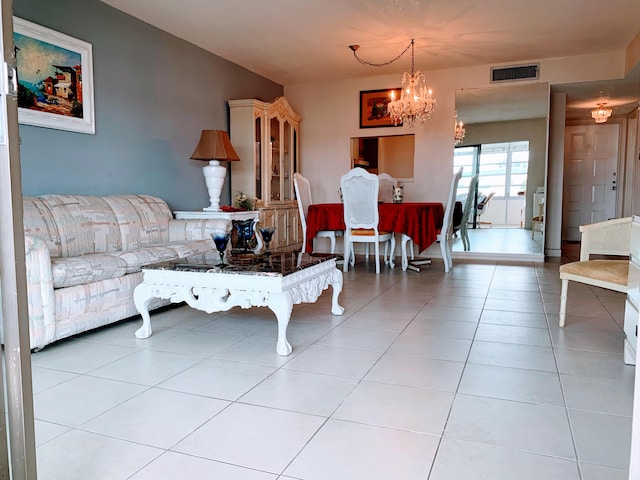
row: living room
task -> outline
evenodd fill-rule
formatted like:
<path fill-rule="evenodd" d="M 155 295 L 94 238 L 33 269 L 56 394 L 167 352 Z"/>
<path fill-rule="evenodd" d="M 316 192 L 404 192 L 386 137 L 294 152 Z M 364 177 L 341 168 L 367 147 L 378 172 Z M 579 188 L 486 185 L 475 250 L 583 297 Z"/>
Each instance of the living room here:
<path fill-rule="evenodd" d="M 280 85 L 96 0 L 14 0 L 14 15 L 92 44 L 95 105 L 95 135 L 20 124 L 22 193 L 28 195 L 67 193 L 104 195 L 132 193 L 155 195 L 167 201 L 172 210 L 199 210 L 209 202 L 202 174 L 202 163 L 189 158 L 203 129 L 229 130 L 228 99 L 257 98 L 268 101 L 284 95 L 303 119 L 301 138 L 301 171 L 313 181 L 316 202 L 337 201 L 340 175 L 349 169 L 349 139 L 362 133 L 357 124 L 359 92 L 398 85 L 400 76 L 371 71 L 371 76 L 346 80 Z M 380 306 L 390 319 L 397 314 L 397 298 L 415 300 L 436 284 L 448 291 L 489 293 L 488 285 L 478 286 L 477 276 L 496 276 L 496 291 L 505 290 L 509 280 L 537 284 L 539 303 L 525 321 L 540 322 L 546 295 L 547 307 L 557 304 L 557 263 L 534 267 L 528 264 L 526 273 L 510 271 L 508 266 L 463 263 L 458 278 L 443 279 L 441 270 L 418 277 L 396 276 L 376 280 L 365 266 L 348 276 L 345 285 L 346 306 L 355 311 L 372 302 L 353 323 L 366 322 L 365 316 Z M 443 201 L 446 197 L 453 165 L 451 133 L 455 112 L 455 92 L 464 89 L 489 86 L 488 65 L 427 72 L 428 81 L 438 95 L 438 109 L 426 128 L 393 127 L 376 129 L 380 135 L 402 132 L 416 134 L 415 182 L 405 185 L 406 201 Z M 603 78 L 619 78 L 625 69 L 624 50 L 565 58 L 540 59 L 540 81 L 550 85 L 594 81 Z M 599 461 L 593 456 L 567 478 L 627 478 L 623 463 Z M 619 333 L 612 333 L 620 313 L 619 297 L 602 299 L 584 291 L 599 313 L 608 316 L 607 331 L 619 340 Z M 559 258 L 561 253 L 561 204 L 552 205 L 547 239 L 548 255 Z M 252 470 L 233 473 L 239 478 L 280 478 L 288 464 L 267 468 L 268 462 L 247 465 Z M 308 327 L 327 301 L 324 297 L 317 309 L 309 307 L 301 316 L 309 321 L 299 334 L 312 336 L 330 332 L 331 316 L 322 317 L 322 326 Z M 563 153 L 550 149 L 548 187 L 561 189 L 562 181 L 553 167 Z M 100 332 L 102 339 L 122 335 L 116 342 L 126 342 L 134 321 Z M 222 317 L 208 318 L 180 309 L 180 321 L 200 326 Z M 62 355 L 44 350 L 33 358 L 57 357 L 60 378 L 74 375 L 64 368 Z M 230 203 L 234 162 L 228 165 L 228 178 L 222 193 L 223 203 Z M 299 465 L 288 472 L 290 478 L 314 478 L 309 467 Z M 129 478 L 143 466 L 138 464 L 127 473 L 83 478 Z M 178 319 L 163 311 L 164 324 L 173 335 Z M 531 459 L 564 457 L 555 451 L 540 454 L 534 447 Z M 278 361 L 266 368 L 251 367 L 256 378 L 281 365 Z M 593 354 L 609 361 L 619 352 L 614 348 Z M 244 318 L 246 329 L 261 330 L 255 318 Z M 208 402 L 205 410 L 212 415 L 223 403 Z M 384 289 L 392 283 L 412 283 L 392 292 Z M 83 340 L 85 352 L 103 340 Z M 159 338 L 164 352 L 170 351 L 170 338 Z M 331 387 L 348 391 L 353 385 L 345 381 Z M 564 134 L 557 126 L 550 131 L 550 140 Z M 475 300 L 469 300 L 467 306 L 481 317 Z M 432 445 L 410 443 L 417 453 Z M 552 328 L 551 334 L 559 344 L 563 334 Z M 377 302 L 369 295 L 373 290 L 385 296 Z M 627 420 L 630 415 L 624 408 L 614 412 Z M 63 435 L 69 423 L 46 439 Z M 193 458 L 202 459 L 195 446 L 188 453 Z M 155 455 L 147 450 L 142 454 L 150 464 Z M 629 376 L 630 367 L 618 370 L 615 375 Z M 233 322 L 227 317 L 210 331 Z M 563 108 L 561 98 L 552 100 L 554 108 Z M 124 358 L 119 352 L 110 358 L 115 362 Z M 220 463 L 235 463 L 232 454 Z M 550 343 L 532 346 L 551 350 Z M 82 446 L 82 436 L 77 436 L 75 447 Z M 400 444 L 405 437 L 401 434 L 393 440 Z M 55 463 L 50 449 L 46 460 Z M 547 290 L 540 291 L 538 285 L 546 283 Z M 297 345 L 309 345 L 307 337 Z M 637 122 L 637 112 L 628 119 Z M 398 430 L 407 433 L 413 427 Z"/>

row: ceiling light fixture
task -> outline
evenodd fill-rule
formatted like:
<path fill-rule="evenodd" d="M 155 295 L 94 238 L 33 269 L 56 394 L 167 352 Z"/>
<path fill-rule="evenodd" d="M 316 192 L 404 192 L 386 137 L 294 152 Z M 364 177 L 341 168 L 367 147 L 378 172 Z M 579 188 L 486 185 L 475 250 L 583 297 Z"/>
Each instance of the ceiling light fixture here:
<path fill-rule="evenodd" d="M 608 119 L 612 114 L 612 109 L 606 106 L 606 103 L 599 103 L 597 107 L 591 111 L 592 118 L 595 120 L 595 123 L 606 123 Z"/>
<path fill-rule="evenodd" d="M 454 145 L 458 145 L 462 143 L 466 133 L 466 130 L 462 121 L 458 121 L 458 120 L 456 111 L 454 122 Z"/>
<path fill-rule="evenodd" d="M 406 124 L 412 128 L 417 120 L 422 124 L 428 118 L 430 119 L 433 112 L 436 106 L 436 100 L 433 96 L 432 89 L 426 85 L 425 75 L 419 70 L 414 73 L 414 39 L 412 39 L 410 44 L 397 56 L 393 59 L 389 61 L 381 63 L 371 63 L 357 56 L 358 45 L 350 45 L 349 47 L 353 52 L 355 58 L 361 63 L 366 65 L 380 67 L 388 65 L 396 61 L 400 58 L 411 48 L 411 73 L 407 72 L 403 72 L 402 83 L 401 97 L 397 100 L 393 91 L 391 93 L 391 100 L 387 106 L 388 113 L 395 125 L 401 123 Z"/>

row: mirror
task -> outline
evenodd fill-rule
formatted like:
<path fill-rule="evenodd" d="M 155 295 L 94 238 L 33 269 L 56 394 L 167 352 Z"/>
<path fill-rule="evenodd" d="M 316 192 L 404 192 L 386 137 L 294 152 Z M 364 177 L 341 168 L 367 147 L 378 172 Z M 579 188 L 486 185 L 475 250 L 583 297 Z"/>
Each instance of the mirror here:
<path fill-rule="evenodd" d="M 413 182 L 414 174 L 415 134 L 373 137 L 357 137 L 351 138 L 351 168 L 362 167 L 374 174 L 387 173 L 402 183 Z"/>
<path fill-rule="evenodd" d="M 465 123 L 465 138 L 455 147 L 454 166 L 465 166 L 464 175 L 458 191 L 458 198 L 467 193 L 470 177 L 475 173 L 480 173 L 478 195 L 480 200 L 494 194 L 484 210 L 469 214 L 469 227 L 470 253 L 476 257 L 480 253 L 492 256 L 511 255 L 524 255 L 523 259 L 544 258 L 544 216 L 540 212 L 544 213 L 544 195 L 546 175 L 549 96 L 549 85 L 545 83 L 518 85 L 506 85 L 456 91 L 455 100 L 457 120 Z M 454 253 L 466 254 L 459 238 L 453 243 Z"/>

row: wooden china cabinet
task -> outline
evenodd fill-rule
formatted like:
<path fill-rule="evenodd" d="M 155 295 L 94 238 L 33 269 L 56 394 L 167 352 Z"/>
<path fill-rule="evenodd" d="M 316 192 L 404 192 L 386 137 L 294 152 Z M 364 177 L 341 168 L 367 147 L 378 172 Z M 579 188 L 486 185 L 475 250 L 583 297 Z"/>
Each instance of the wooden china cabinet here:
<path fill-rule="evenodd" d="M 286 98 L 280 97 L 272 102 L 265 102 L 254 99 L 229 100 L 230 114 L 230 139 L 240 158 L 240 162 L 234 162 L 231 175 L 231 185 L 232 193 L 243 192 L 258 199 L 256 208 L 259 212 L 260 223 L 265 226 L 275 226 L 276 230 L 270 248 L 283 251 L 300 249 L 302 245 L 302 230 L 296 202 L 294 197 L 293 174 L 297 171 L 299 163 L 299 132 L 300 116 L 293 111 Z"/>

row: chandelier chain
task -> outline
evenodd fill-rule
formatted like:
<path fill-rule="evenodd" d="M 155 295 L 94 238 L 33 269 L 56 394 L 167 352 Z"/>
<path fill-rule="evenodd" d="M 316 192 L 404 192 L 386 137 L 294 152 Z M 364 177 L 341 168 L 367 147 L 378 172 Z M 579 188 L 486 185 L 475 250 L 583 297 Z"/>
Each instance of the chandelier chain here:
<path fill-rule="evenodd" d="M 411 70 L 413 73 L 414 65 L 414 58 L 413 51 L 414 39 L 412 39 L 410 43 L 402 52 L 392 59 L 388 61 L 380 63 L 375 63 L 367 61 L 363 59 L 357 55 L 356 49 L 352 48 L 355 59 L 362 64 L 375 67 L 383 67 L 391 64 L 395 62 L 401 58 L 411 47 L 412 51 L 411 66 Z"/>
<path fill-rule="evenodd" d="M 411 45 L 411 74 L 413 77 L 414 71 L 414 39 L 412 39 L 411 42 L 410 47 Z"/>

